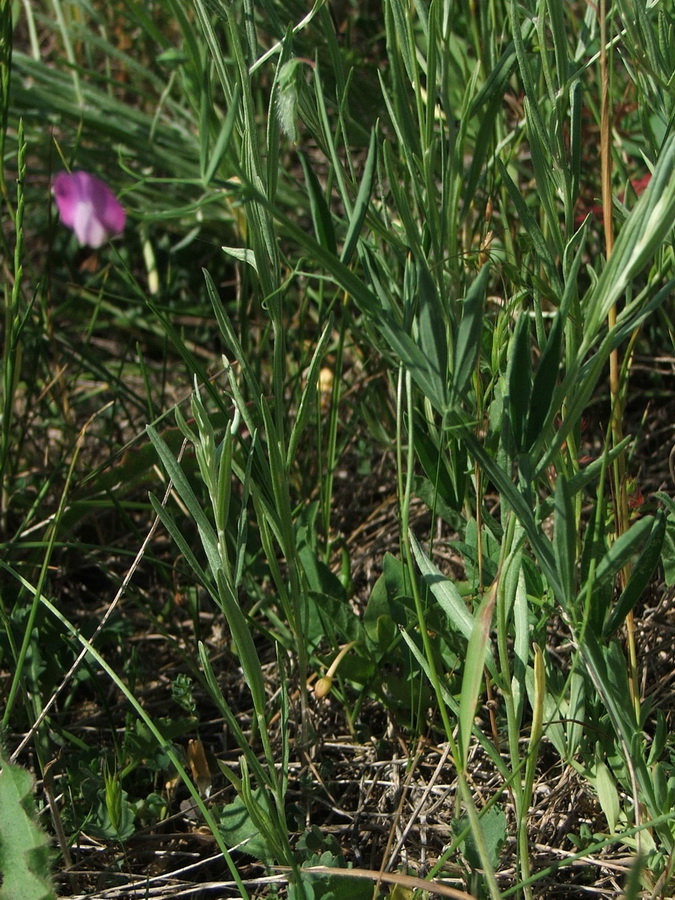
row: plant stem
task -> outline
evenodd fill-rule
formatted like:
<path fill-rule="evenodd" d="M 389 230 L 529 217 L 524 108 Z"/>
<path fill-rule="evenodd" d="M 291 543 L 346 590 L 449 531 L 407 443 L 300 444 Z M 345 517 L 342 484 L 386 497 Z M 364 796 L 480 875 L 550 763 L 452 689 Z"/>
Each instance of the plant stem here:
<path fill-rule="evenodd" d="M 600 0 L 600 37 L 601 51 L 600 56 L 601 78 L 601 172 L 602 202 L 606 255 L 608 260 L 613 250 L 614 242 L 611 183 L 611 114 L 609 100 L 609 73 L 607 53 L 607 17 L 606 0 Z M 613 446 L 617 446 L 623 439 L 624 396 L 622 392 L 621 366 L 618 349 L 614 348 L 610 356 L 611 431 Z M 612 467 L 616 534 L 617 539 L 628 530 L 629 518 L 626 487 L 626 464 L 625 453 L 621 451 Z M 629 664 L 629 684 L 637 721 L 640 721 L 640 703 L 638 687 L 637 662 L 635 639 L 634 618 L 632 609 L 626 617 L 626 623 Z M 617 308 L 615 303 L 608 313 L 608 326 L 610 331 L 616 326 Z M 631 569 L 627 564 L 622 570 L 620 578 L 622 590 L 626 586 Z"/>

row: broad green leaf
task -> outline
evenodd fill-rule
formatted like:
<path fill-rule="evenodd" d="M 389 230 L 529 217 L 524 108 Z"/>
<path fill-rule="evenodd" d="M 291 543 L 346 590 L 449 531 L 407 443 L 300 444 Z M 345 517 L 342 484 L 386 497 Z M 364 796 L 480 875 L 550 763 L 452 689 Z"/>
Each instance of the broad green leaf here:
<path fill-rule="evenodd" d="M 228 846 L 264 862 L 270 863 L 274 858 L 273 853 L 266 838 L 269 827 L 262 831 L 259 825 L 263 823 L 263 816 L 269 823 L 269 804 L 262 789 L 257 789 L 252 795 L 255 805 L 253 815 L 247 807 L 242 797 L 239 793 L 233 801 L 222 806 L 213 808 L 214 816 L 218 822 L 221 833 Z M 227 776 L 231 770 L 223 761 L 217 760 L 221 772 Z"/>
<path fill-rule="evenodd" d="M 0 754 L 0 900 L 55 900 L 56 896 L 50 883 L 49 848 L 47 837 L 39 826 L 33 796 L 34 784 L 32 776 L 24 768 L 9 764 Z"/>
<path fill-rule="evenodd" d="M 404 605 L 401 600 L 405 591 L 405 581 L 403 567 L 399 560 L 387 552 L 383 562 L 383 572 L 374 585 L 363 616 L 363 626 L 368 637 L 380 651 L 384 651 L 392 642 L 398 634 L 397 626 L 403 626 L 406 622 L 407 617 Z"/>
<path fill-rule="evenodd" d="M 503 811 L 498 805 L 487 807 L 480 815 L 479 820 L 483 835 L 484 844 L 493 867 L 499 866 L 501 848 L 508 835 L 507 820 Z M 461 843 L 462 852 L 472 869 L 477 870 L 483 868 L 476 840 L 469 827 L 469 832 L 466 837 Z M 469 819 L 465 816 L 461 820 L 453 822 L 453 831 L 459 835 L 469 824 Z"/>

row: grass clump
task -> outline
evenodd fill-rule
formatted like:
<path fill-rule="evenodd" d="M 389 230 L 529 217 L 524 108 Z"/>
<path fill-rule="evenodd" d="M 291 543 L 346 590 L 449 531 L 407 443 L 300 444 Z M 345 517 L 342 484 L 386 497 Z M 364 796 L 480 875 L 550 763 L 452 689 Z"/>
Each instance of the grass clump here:
<path fill-rule="evenodd" d="M 672 889 L 674 764 L 668 691 L 673 572 L 672 424 L 674 164 L 672 15 L 666 6 L 593 8 L 559 2 L 425 3 L 302 8 L 290 2 L 32 3 L 2 7 L 4 324 L 0 445 L 2 572 L 0 624 L 4 752 L 38 777 L 38 803 L 55 838 L 54 873 L 64 896 L 111 896 L 110 891 L 184 889 L 195 880 L 228 896 L 367 896 L 432 889 L 450 896 L 582 896 L 589 891 L 668 897 Z M 106 179 L 127 208 L 126 233 L 95 252 L 80 247 L 55 216 L 49 184 L 61 169 L 82 168 Z"/>

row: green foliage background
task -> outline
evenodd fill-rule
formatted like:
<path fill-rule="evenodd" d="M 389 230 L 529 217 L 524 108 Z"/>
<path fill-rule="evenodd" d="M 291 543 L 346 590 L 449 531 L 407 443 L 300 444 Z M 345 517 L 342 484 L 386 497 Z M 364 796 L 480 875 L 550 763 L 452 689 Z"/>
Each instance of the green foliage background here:
<path fill-rule="evenodd" d="M 4 314 L 2 346 L 0 670 L 3 674 L 2 740 L 10 757 L 23 760 L 31 744 L 38 775 L 58 752 L 74 754 L 58 773 L 73 800 L 62 813 L 73 836 L 90 824 L 101 838 L 123 847 L 138 827 L 158 827 L 174 802 L 160 787 L 161 773 L 176 772 L 212 833 L 242 897 L 238 846 L 269 868 L 285 866 L 293 897 L 354 890 L 343 878 L 306 874 L 311 863 L 342 869 L 351 863 L 334 843 L 318 840 L 310 790 L 296 809 L 296 768 L 321 751 L 319 707 L 307 679 L 316 674 L 352 740 L 366 742 L 373 709 L 407 742 L 424 735 L 445 746 L 456 777 L 454 822 L 430 872 L 479 895 L 535 897 L 576 857 L 606 858 L 618 846 L 637 857 L 625 896 L 669 895 L 674 841 L 671 717 L 640 683 L 632 621 L 662 568 L 671 582 L 674 503 L 665 491 L 628 510 L 637 443 L 627 413 L 633 353 L 672 352 L 675 16 L 669 3 L 591 5 L 550 0 L 296 5 L 288 0 L 97 3 L 29 0 L 20 6 L 2 3 L 2 155 Z M 90 169 L 113 185 L 129 212 L 125 236 L 92 255 L 58 222 L 50 196 L 51 178 L 62 168 Z M 598 801 L 595 828 L 566 836 L 564 864 L 540 865 L 532 837 L 535 782 L 545 776 L 544 751 Z M 357 510 L 378 455 L 389 464 L 389 542 L 372 562 L 380 576 L 355 589 L 355 545 L 341 525 Z M 209 767 L 226 779 L 226 798 L 212 801 L 188 774 L 187 740 L 202 741 L 204 704 L 216 709 L 237 752 Z M 174 671 L 171 712 L 142 702 L 147 663 L 126 645 L 152 632 Z M 102 708 L 103 753 L 94 753 L 70 719 L 84 691 Z M 235 699 L 205 620 L 218 621 L 224 647 L 247 692 Z M 490 797 L 476 791 L 472 769 L 477 753 L 499 780 Z M 106 597 L 102 617 L 89 606 L 95 593 Z M 176 598 L 186 605 L 188 626 L 177 623 Z M 486 691 L 496 715 L 480 715 Z"/>

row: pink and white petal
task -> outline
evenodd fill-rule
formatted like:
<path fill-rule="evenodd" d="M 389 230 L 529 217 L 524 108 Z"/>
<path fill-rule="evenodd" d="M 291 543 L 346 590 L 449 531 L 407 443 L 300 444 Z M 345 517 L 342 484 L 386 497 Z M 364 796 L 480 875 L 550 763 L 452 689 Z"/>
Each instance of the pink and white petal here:
<path fill-rule="evenodd" d="M 102 180 L 87 172 L 79 170 L 71 173 L 62 172 L 55 177 L 53 188 L 59 213 L 64 224 L 73 229 L 80 243 L 96 248 L 100 247 L 110 237 L 121 233 L 125 229 L 126 213 L 112 191 Z"/>
<path fill-rule="evenodd" d="M 63 223 L 67 226 L 72 228 L 73 226 L 77 204 L 79 200 L 80 194 L 77 183 L 73 176 L 66 172 L 59 172 L 54 180 L 53 190 L 60 216 Z"/>
<path fill-rule="evenodd" d="M 105 227 L 98 218 L 93 203 L 86 201 L 81 201 L 76 204 L 74 220 L 72 226 L 80 244 L 89 246 L 95 249 L 101 246 L 108 239 L 109 235 Z"/>
<path fill-rule="evenodd" d="M 121 234 L 124 230 L 126 222 L 126 213 L 124 209 L 111 192 L 102 220 L 105 224 L 110 236 Z"/>

